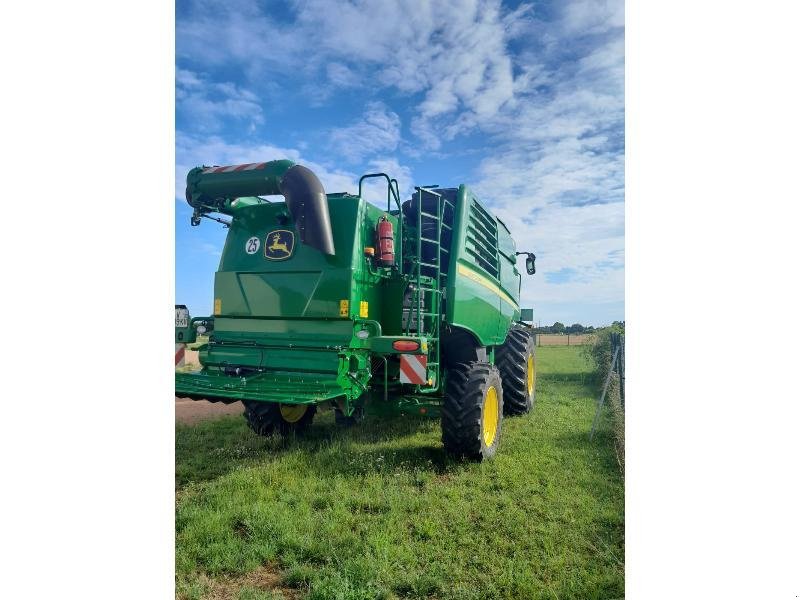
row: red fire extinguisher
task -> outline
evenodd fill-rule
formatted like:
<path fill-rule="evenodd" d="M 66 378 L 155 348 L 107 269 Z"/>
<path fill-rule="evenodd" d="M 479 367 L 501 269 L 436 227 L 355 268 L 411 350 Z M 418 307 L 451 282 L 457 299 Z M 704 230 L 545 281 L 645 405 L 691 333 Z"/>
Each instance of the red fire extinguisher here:
<path fill-rule="evenodd" d="M 393 266 L 395 262 L 394 249 L 394 241 L 393 226 L 386 216 L 382 216 L 377 225 L 377 231 L 378 261 L 380 265 L 386 267 Z"/>

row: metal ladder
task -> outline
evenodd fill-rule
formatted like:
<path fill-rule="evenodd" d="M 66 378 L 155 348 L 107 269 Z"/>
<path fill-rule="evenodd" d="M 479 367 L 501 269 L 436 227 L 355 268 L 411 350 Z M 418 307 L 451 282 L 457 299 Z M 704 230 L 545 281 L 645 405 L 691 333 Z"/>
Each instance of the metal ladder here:
<path fill-rule="evenodd" d="M 406 335 L 410 334 L 412 322 L 416 322 L 418 334 L 427 334 L 429 346 L 428 356 L 434 360 L 428 360 L 428 371 L 434 379 L 434 385 L 425 387 L 418 386 L 418 393 L 433 393 L 439 390 L 441 380 L 440 373 L 440 363 L 441 357 L 440 340 L 442 321 L 441 307 L 446 287 L 447 274 L 442 272 L 441 265 L 449 262 L 449 250 L 441 245 L 443 229 L 452 231 L 452 226 L 443 222 L 446 206 L 454 207 L 452 202 L 430 188 L 422 187 L 415 187 L 417 194 L 416 237 L 415 255 L 411 257 L 412 265 L 411 273 L 414 289 L 412 304 L 416 319 L 412 319 L 411 309 L 406 324 Z M 423 210 L 423 194 L 433 196 L 436 200 L 435 214 Z M 423 217 L 435 223 L 435 238 L 425 237 L 423 233 Z M 423 243 L 433 250 L 433 262 L 423 261 Z M 428 275 L 423 275 L 423 268 L 433 273 Z"/>

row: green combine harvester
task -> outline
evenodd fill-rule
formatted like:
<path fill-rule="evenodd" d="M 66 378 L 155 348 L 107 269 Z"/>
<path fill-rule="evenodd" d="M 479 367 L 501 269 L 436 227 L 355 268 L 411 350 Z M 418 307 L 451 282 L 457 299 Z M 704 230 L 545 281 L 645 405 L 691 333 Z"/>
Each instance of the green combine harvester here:
<path fill-rule="evenodd" d="M 500 442 L 503 416 L 528 413 L 534 405 L 536 373 L 534 337 L 522 319 L 532 321 L 532 310 L 519 309 L 521 277 L 516 267 L 516 255 L 527 254 L 526 272 L 535 273 L 535 255 L 517 251 L 509 230 L 463 184 L 457 188 L 417 187 L 411 199 L 401 203 L 398 182 L 382 172 L 362 176 L 357 194 L 327 194 L 312 171 L 285 159 L 261 163 L 192 169 L 187 176 L 186 199 L 193 208 L 192 226 L 207 218 L 222 222 L 229 228 L 214 286 L 214 316 L 191 318 L 185 306 L 176 306 L 176 344 L 195 343 L 199 333 L 209 337 L 199 349 L 200 372 L 176 372 L 176 396 L 225 402 L 243 401 L 248 425 L 258 434 L 301 432 L 309 427 L 319 404 L 328 403 L 334 407 L 337 425 L 353 425 L 368 413 L 411 413 L 441 417 L 443 447 L 451 454 L 476 460 L 493 457 Z M 387 210 L 381 210 L 363 199 L 363 183 L 372 177 L 386 182 Z M 285 201 L 277 202 L 263 197 L 282 195 Z"/>

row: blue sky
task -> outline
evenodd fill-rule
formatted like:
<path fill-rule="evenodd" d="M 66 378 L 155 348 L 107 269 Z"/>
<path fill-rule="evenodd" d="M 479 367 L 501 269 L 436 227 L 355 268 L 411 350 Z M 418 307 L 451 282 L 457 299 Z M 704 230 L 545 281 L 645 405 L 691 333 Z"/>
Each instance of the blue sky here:
<path fill-rule="evenodd" d="M 357 178 L 364 172 L 383 170 L 397 177 L 407 198 L 413 185 L 467 183 L 507 223 L 520 249 L 537 253 L 537 275 L 523 279 L 522 306 L 534 306 L 537 321 L 601 325 L 624 317 L 624 1 L 535 2 L 384 0 L 341 2 L 310 0 L 281 2 L 177 0 L 176 23 L 176 302 L 187 304 L 194 316 L 211 313 L 213 282 L 226 230 L 209 220 L 191 228 L 183 191 L 187 170 L 201 164 L 230 164 L 288 158 L 314 169 L 328 192 L 357 191 Z"/>

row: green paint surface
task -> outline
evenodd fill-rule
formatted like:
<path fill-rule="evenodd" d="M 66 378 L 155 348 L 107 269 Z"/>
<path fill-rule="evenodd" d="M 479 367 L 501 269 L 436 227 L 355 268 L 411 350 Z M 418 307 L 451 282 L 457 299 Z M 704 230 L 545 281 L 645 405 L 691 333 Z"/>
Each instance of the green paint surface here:
<path fill-rule="evenodd" d="M 294 163 L 274 160 L 261 170 L 233 172 L 210 176 L 195 168 L 187 176 L 187 195 L 197 210 L 220 212 L 232 218 L 215 280 L 213 330 L 200 352 L 201 372 L 176 374 L 177 395 L 301 403 L 318 403 L 340 398 L 349 413 L 354 403 L 368 399 L 402 403 L 405 396 L 428 393 L 427 403 L 438 402 L 446 375 L 436 363 L 441 362 L 434 322 L 465 330 L 491 354 L 493 346 L 503 343 L 511 324 L 519 319 L 520 275 L 515 266 L 515 246 L 510 233 L 464 185 L 453 192 L 455 204 L 449 253 L 443 253 L 441 285 L 436 279 L 417 278 L 416 262 L 421 260 L 421 234 L 416 219 L 403 217 L 401 246 L 399 211 L 386 212 L 352 194 L 330 194 L 327 199 L 336 253 L 330 257 L 303 243 L 285 203 L 257 197 L 278 193 L 281 175 Z M 398 384 L 397 353 L 390 344 L 400 336 L 426 343 L 432 387 Z M 395 250 L 403 249 L 396 259 L 397 268 L 383 268 L 364 249 L 377 247 L 375 228 L 383 216 L 394 226 Z M 425 335 L 403 325 L 403 302 L 410 286 L 428 285 L 424 303 L 412 302 L 412 323 L 416 323 L 416 310 L 432 311 L 439 317 L 425 316 Z M 387 359 L 389 378 L 373 377 L 376 362 Z M 361 329 L 368 329 L 369 342 L 355 337 Z M 183 329 L 175 335 L 192 340 L 192 332 Z"/>

